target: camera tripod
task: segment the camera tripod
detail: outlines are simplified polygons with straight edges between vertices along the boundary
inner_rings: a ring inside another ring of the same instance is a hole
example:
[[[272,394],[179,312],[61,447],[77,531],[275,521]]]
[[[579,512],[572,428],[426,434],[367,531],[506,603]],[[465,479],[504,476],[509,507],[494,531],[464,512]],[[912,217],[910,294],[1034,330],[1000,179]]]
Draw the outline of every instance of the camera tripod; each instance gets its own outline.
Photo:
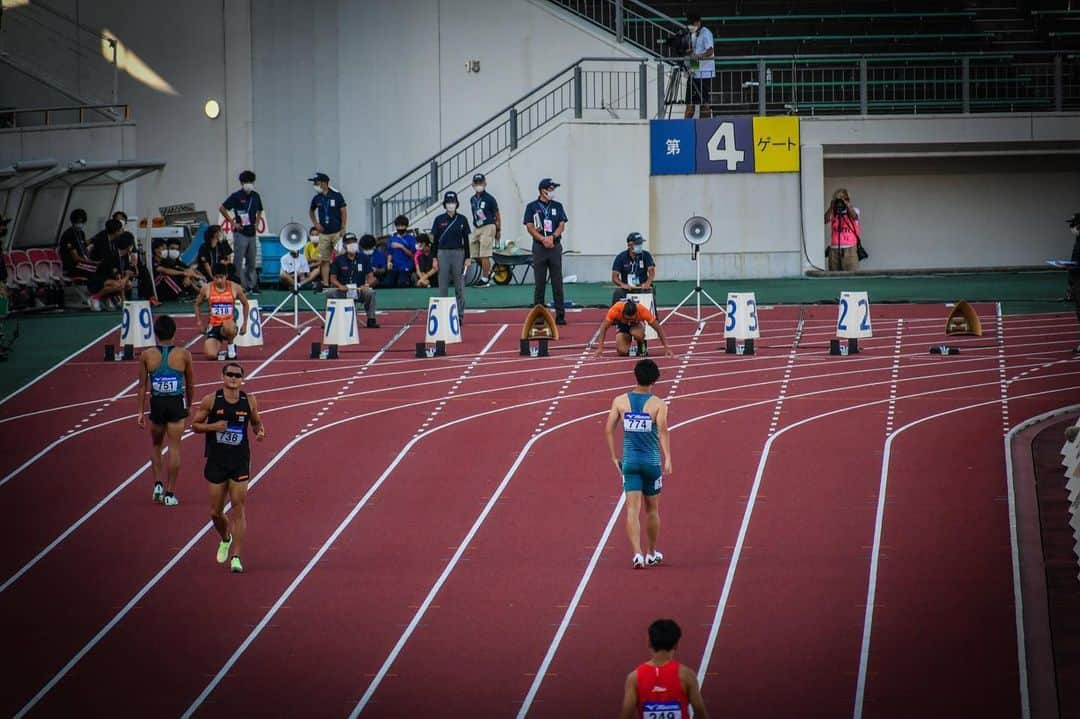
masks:
[[[672,72],[669,84],[666,91],[664,100],[665,112],[665,119],[671,119],[672,107],[677,104],[681,104],[684,98],[683,94],[680,92],[680,88],[685,86],[688,87],[690,80],[690,71],[686,62],[681,60],[669,61],[672,66]]]

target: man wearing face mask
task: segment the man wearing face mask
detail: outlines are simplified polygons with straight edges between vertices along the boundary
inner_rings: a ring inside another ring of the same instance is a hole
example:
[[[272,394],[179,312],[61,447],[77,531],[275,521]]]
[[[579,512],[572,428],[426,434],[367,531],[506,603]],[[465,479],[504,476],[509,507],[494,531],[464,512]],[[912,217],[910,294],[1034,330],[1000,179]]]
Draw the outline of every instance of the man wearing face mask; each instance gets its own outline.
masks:
[[[653,258],[649,252],[644,249],[645,239],[639,232],[632,232],[626,237],[627,249],[616,256],[612,268],[612,280],[616,285],[612,300],[613,304],[626,297],[627,293],[652,293],[656,270]]]
[[[93,275],[98,264],[89,258],[85,230],[85,224],[87,220],[87,214],[83,209],[79,208],[72,211],[70,215],[71,225],[60,237],[60,254],[64,273],[66,277],[87,279]]]
[[[264,210],[260,195],[255,190],[256,174],[248,169],[239,174],[241,189],[231,194],[218,209],[224,217],[230,219],[233,225],[233,241],[235,272],[246,292],[250,294],[258,294],[258,277],[256,265],[257,239],[257,229]]]
[[[445,212],[434,219],[432,230],[432,236],[437,247],[439,296],[448,297],[450,286],[454,287],[459,319],[462,323],[465,314],[464,273],[470,262],[469,237],[471,230],[468,220],[458,212],[458,197],[454,191],[445,192],[443,203]]]
[[[566,325],[562,270],[562,236],[568,219],[562,205],[553,199],[555,190],[560,185],[549,178],[545,178],[539,182],[539,198],[529,203],[525,209],[524,224],[533,241],[532,246],[534,278],[534,305],[544,303],[548,275],[551,275],[552,291],[556,314],[556,324]]]
[[[324,286],[329,286],[331,270],[330,264],[335,244],[346,230],[348,215],[346,203],[342,194],[329,186],[330,178],[325,173],[319,172],[310,178],[316,192],[310,204],[309,214],[312,225],[319,234],[319,259],[321,263],[321,277]]]
[[[333,262],[330,275],[332,289],[326,294],[332,298],[346,298],[360,301],[366,311],[368,328],[379,328],[376,318],[376,294],[372,287],[374,279],[370,258],[374,250],[374,237],[365,234],[365,240],[370,239],[370,248],[365,248],[364,253],[360,252],[360,242],[353,233],[348,233],[344,239],[344,254],[338,256]]]
[[[472,180],[472,186],[475,194],[470,199],[474,231],[470,238],[470,255],[481,265],[481,275],[478,286],[489,287],[492,283],[490,279],[492,253],[496,244],[501,238],[501,215],[497,201],[486,189],[486,177],[481,173],[476,173]]]
[[[388,247],[390,255],[390,269],[387,274],[387,286],[405,288],[412,286],[413,274],[417,244],[416,237],[408,231],[408,217],[401,215],[395,218],[395,234],[388,239]]]
[[[710,30],[703,26],[699,13],[687,13],[687,27],[690,32],[690,50],[689,65],[692,77],[687,81],[685,118],[689,119],[694,117],[696,106],[700,106],[700,118],[711,118],[711,94],[712,80],[715,75],[714,46],[714,38]]]
[[[181,261],[180,238],[171,238],[167,241],[156,239],[152,242],[155,256],[154,266],[156,271],[155,283],[158,299],[162,301],[169,301],[181,298],[193,298],[203,284],[201,273]]]

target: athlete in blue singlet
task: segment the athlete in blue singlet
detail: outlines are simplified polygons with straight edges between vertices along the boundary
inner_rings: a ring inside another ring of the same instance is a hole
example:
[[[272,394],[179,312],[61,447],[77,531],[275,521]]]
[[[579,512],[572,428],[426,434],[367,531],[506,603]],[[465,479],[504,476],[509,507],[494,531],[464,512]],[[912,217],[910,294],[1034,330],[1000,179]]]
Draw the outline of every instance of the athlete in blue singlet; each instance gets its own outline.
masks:
[[[163,344],[141,352],[137,420],[140,428],[145,427],[146,396],[149,389],[152,450],[151,462],[154,482],[153,500],[166,506],[175,506],[179,503],[174,493],[181,463],[180,446],[186,418],[193,399],[194,385],[192,357],[188,350],[176,347],[172,344],[176,328],[175,322],[169,315],[161,315],[154,323],[157,340]],[[162,482],[162,449],[166,436],[168,440],[168,467],[166,481]]]
[[[655,549],[660,525],[659,510],[659,495],[662,489],[663,475],[672,473],[666,403],[651,392],[651,388],[659,378],[659,369],[653,360],[646,359],[638,362],[634,369],[637,386],[628,393],[618,395],[613,402],[605,424],[605,433],[612,460],[622,473],[627,513],[626,529],[634,552],[633,568],[658,565],[663,561],[663,554]],[[640,516],[643,498],[646,514],[647,552],[642,554]],[[621,461],[616,453],[614,433],[621,419],[623,429],[623,455]],[[661,472],[661,450],[663,455],[663,469]]]

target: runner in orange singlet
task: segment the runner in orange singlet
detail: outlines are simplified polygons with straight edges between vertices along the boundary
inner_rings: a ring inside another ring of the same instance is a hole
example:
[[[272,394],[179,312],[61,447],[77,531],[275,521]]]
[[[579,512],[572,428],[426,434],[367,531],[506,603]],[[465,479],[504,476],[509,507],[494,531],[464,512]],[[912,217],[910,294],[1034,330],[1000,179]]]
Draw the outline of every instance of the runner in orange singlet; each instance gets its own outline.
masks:
[[[245,317],[249,316],[249,302],[242,288],[236,283],[228,279],[226,264],[218,263],[213,268],[213,281],[201,289],[194,303],[194,311],[196,320],[201,332],[205,332],[207,338],[203,348],[208,359],[226,360],[236,358],[235,346],[231,344],[238,332],[234,317],[236,300],[240,300]],[[210,306],[209,327],[204,323],[201,313],[201,306],[205,301]]]
[[[651,624],[648,631],[652,658],[639,666],[626,677],[621,719],[690,719],[689,707],[693,707],[697,719],[707,719],[708,715],[694,670],[673,660],[673,655],[681,636],[681,629],[672,619],[660,619]]]

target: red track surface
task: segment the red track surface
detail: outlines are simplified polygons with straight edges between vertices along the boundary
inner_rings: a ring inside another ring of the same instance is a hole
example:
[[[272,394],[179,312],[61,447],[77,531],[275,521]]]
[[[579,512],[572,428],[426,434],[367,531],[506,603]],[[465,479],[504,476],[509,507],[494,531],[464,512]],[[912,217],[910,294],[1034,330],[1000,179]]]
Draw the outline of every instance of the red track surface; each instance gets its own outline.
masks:
[[[614,395],[632,384],[631,361],[582,355],[600,312],[576,313],[550,360],[517,357],[518,311],[471,312],[464,342],[445,359],[412,359],[419,323],[391,341],[413,314],[393,313],[336,362],[306,360],[311,331],[268,362],[295,334],[271,328],[267,346],[242,353],[267,420],[268,439],[255,449],[244,576],[231,576],[212,560],[217,538],[207,529],[200,437],[185,439],[179,508],[166,510],[149,502],[148,439],[134,426],[132,393],[132,363],[102,364],[98,344],[1,406],[0,417],[24,437],[0,459],[0,510],[10,519],[0,531],[0,608],[7,675],[0,692],[0,712],[60,716],[83,713],[233,716],[247,714],[344,716],[360,705],[365,716],[513,716],[527,703],[530,716],[593,716],[617,712],[624,674],[645,656],[645,626],[659,616],[674,617],[685,629],[679,659],[702,670],[704,695],[714,716],[854,716],[861,684],[864,716],[1018,716],[1021,701],[1002,437],[1007,427],[1076,399],[1080,381],[1067,350],[1077,343],[1076,321],[1062,314],[1006,318],[1001,336],[992,306],[979,306],[987,336],[948,342],[965,347],[960,355],[934,358],[926,349],[943,341],[943,307],[875,306],[875,334],[855,357],[828,357],[835,308],[763,309],[759,355],[740,358],[721,354],[722,323],[668,323],[680,356],[661,360],[660,394],[670,398],[675,472],[664,482],[661,568],[632,571],[619,503],[619,480],[602,444],[601,417]],[[216,384],[218,365],[199,362],[200,395]],[[871,575],[874,594],[872,622],[866,623]],[[888,488],[877,524],[882,479]],[[188,319],[180,339],[194,336]]]

